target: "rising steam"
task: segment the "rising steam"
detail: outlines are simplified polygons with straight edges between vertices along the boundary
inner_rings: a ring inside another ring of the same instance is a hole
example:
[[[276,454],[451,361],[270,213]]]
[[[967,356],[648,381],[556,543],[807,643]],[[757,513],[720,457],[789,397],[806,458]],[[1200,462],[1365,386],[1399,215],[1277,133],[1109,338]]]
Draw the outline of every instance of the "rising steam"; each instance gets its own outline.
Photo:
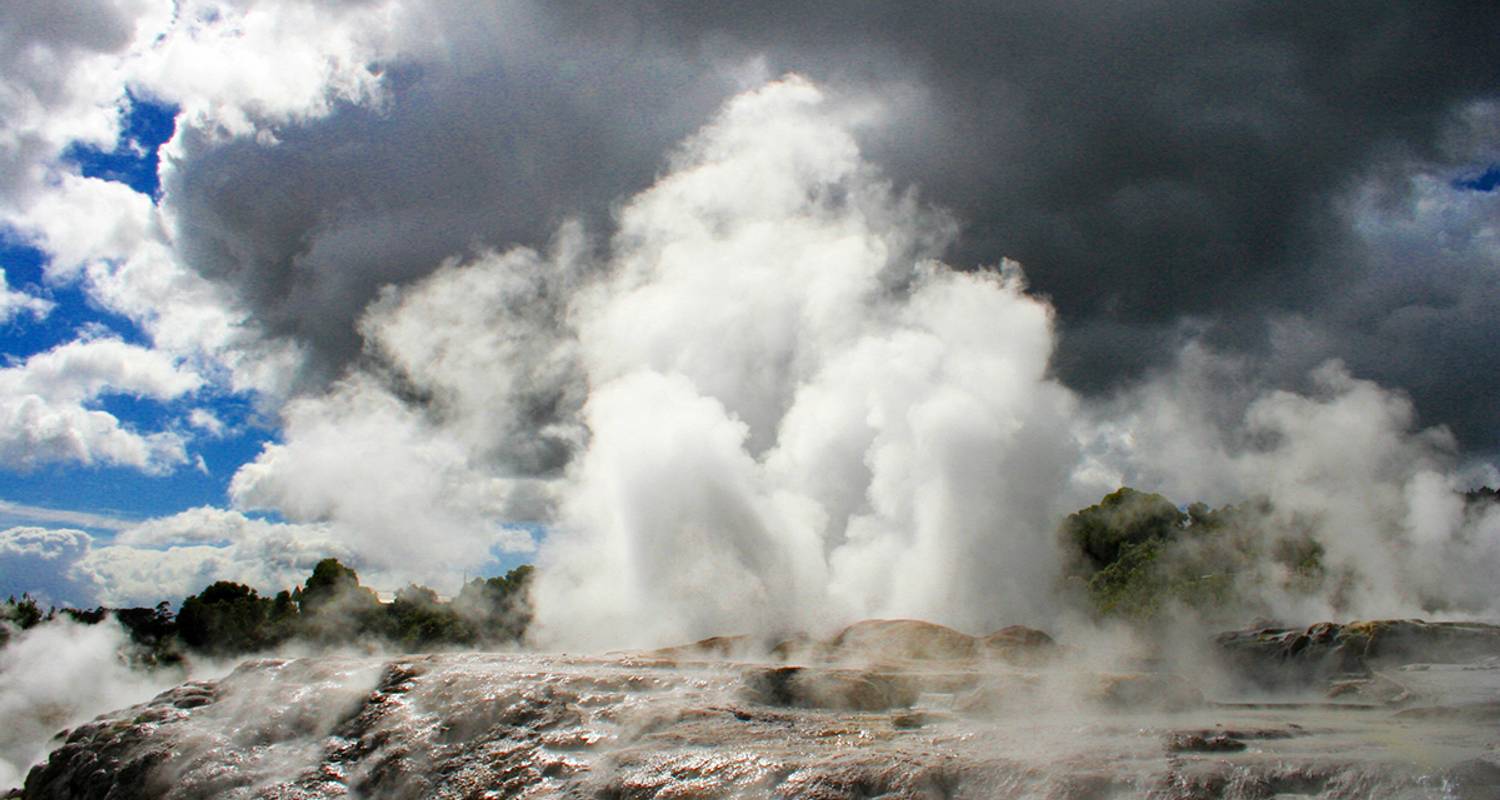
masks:
[[[1264,536],[1291,525],[1313,532],[1344,581],[1339,590],[1281,597],[1272,580],[1261,605],[1288,616],[1490,611],[1493,601],[1474,592],[1500,563],[1500,516],[1466,514],[1454,492],[1477,476],[1460,472],[1452,437],[1440,429],[1418,430],[1410,402],[1331,363],[1314,372],[1307,394],[1259,391],[1240,366],[1191,343],[1174,366],[1103,403],[1085,403],[1048,372],[1056,341],[1051,305],[1028,292],[1018,264],[957,270],[937,260],[956,232],[954,219],[892,183],[862,157],[853,132],[882,122],[880,106],[833,95],[792,76],[733,98],[709,125],[681,145],[656,183],[618,208],[613,238],[599,246],[576,223],[561,226],[549,253],[521,249],[451,262],[420,283],[386,291],[361,323],[368,359],[325,396],[299,399],[286,412],[286,438],[238,474],[232,491],[239,505],[277,508],[294,520],[330,521],[372,570],[399,579],[433,579],[498,547],[525,550],[530,539],[494,519],[543,519],[535,635],[543,645],[635,646],[730,632],[821,630],[858,618],[909,615],[979,632],[1013,622],[1046,625],[1058,616],[1058,520],[1125,482],[1185,501],[1265,500]]]
[[[1045,374],[1052,346],[1051,309],[1027,295],[1014,267],[961,274],[933,261],[953,226],[910,195],[897,194],[860,156],[841,111],[804,80],[789,79],[734,99],[716,121],[682,147],[669,174],[623,209],[610,278],[574,306],[591,392],[583,411],[591,441],[569,474],[561,518],[545,552],[537,596],[544,630],[601,637],[613,631],[650,637],[784,626],[824,627],[854,618],[901,614],[970,627],[993,622],[995,608],[1034,617],[1047,592],[1046,565],[1054,561],[1048,523],[1075,449],[1066,424],[1072,397]]]
[[[0,651],[0,715],[6,722],[0,732],[0,790],[20,786],[28,768],[48,752],[54,735],[105,711],[141,702],[177,682],[183,676],[176,670],[147,672],[130,669],[120,655],[130,647],[123,629],[112,619],[96,625],[81,625],[65,619],[57,619],[18,633]]]

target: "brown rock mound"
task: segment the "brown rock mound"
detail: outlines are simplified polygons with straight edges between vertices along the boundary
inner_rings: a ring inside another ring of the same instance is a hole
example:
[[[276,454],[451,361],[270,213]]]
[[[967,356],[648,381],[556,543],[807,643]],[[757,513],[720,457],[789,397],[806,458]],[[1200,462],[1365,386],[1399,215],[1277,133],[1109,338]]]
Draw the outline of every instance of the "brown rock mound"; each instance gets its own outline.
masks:
[[[849,626],[825,642],[801,635],[785,640],[772,649],[771,656],[783,661],[826,662],[851,661],[875,662],[890,661],[922,661],[955,662],[994,658],[1016,665],[1033,666],[1047,661],[1059,654],[1060,648],[1051,636],[1040,630],[1019,625],[1012,625],[983,637],[975,637],[936,623],[907,619],[861,621]]]
[[[835,656],[875,659],[935,660],[948,661],[974,658],[979,653],[979,642],[973,637],[942,625],[917,620],[901,619],[897,620],[867,620],[848,626],[829,642],[829,648]]]
[[[714,636],[688,644],[656,649],[644,654],[650,657],[669,659],[675,661],[701,659],[724,659],[743,658],[755,653],[755,643],[749,636],[736,635],[734,636]]]
[[[986,652],[993,656],[1013,664],[1022,665],[1034,665],[1052,660],[1060,654],[1060,647],[1051,636],[1040,630],[1020,625],[1013,625],[1001,629],[984,637],[980,641]]]
[[[788,707],[817,708],[850,711],[878,711],[912,706],[921,691],[918,677],[889,671],[792,667],[754,668],[745,675],[745,699],[766,705]]]

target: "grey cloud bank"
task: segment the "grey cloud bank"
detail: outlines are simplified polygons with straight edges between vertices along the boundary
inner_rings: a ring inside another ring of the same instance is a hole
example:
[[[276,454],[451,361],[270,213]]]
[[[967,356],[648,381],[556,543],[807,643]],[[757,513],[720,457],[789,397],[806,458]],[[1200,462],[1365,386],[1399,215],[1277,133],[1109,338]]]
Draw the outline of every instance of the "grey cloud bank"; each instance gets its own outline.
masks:
[[[581,215],[602,232],[615,203],[650,184],[673,144],[698,127],[729,93],[786,71],[797,71],[842,96],[878,96],[891,110],[882,123],[855,132],[867,154],[901,186],[914,185],[963,225],[947,256],[961,266],[1015,258],[1058,310],[1063,334],[1055,367],[1068,385],[1094,395],[1167,363],[1190,334],[1263,359],[1268,379],[1289,383],[1329,356],[1413,394],[1425,421],[1452,425],[1467,446],[1488,451],[1500,441],[1484,378],[1460,391],[1431,377],[1425,363],[1466,364],[1473,373],[1495,375],[1493,350],[1465,332],[1494,329],[1474,313],[1494,271],[1494,197],[1478,192],[1443,200],[1456,208],[1434,216],[1423,187],[1496,160],[1497,14],[1478,5],[1289,7],[1272,4],[945,4],[940,10],[885,3],[705,8],[648,3],[571,6],[450,3],[397,38],[383,76],[385,103],[337,108],[326,117],[279,131],[276,148],[243,141],[192,147],[168,180],[181,246],[196,270],[236,288],[264,328],[310,347],[312,377],[333,375],[359,351],[353,322],[381,285],[426,275],[447,256],[477,246],[544,245],[562,219]],[[1384,234],[1394,221],[1410,231],[1415,252]],[[1433,244],[1454,214],[1474,219]]]

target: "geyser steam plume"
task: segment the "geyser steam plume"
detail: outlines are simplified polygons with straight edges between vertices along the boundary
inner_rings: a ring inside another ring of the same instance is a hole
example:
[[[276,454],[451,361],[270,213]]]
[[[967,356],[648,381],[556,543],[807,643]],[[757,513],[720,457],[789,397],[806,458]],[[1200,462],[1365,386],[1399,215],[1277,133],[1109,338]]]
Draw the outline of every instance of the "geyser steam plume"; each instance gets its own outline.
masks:
[[[286,414],[286,438],[237,475],[233,491],[240,505],[276,507],[295,520],[328,521],[377,571],[430,579],[514,539],[493,520],[527,514],[548,521],[535,594],[539,644],[601,646],[644,645],[732,632],[816,631],[863,617],[914,616],[978,632],[1015,621],[1046,625],[1057,616],[1058,520],[1123,483],[1136,482],[1184,501],[1270,500],[1265,536],[1290,525],[1320,536],[1332,568],[1349,577],[1336,597],[1284,598],[1268,574],[1265,608],[1289,615],[1387,613],[1422,608],[1488,610],[1469,582],[1437,578],[1458,565],[1467,577],[1500,564],[1500,517],[1455,512],[1455,446],[1444,430],[1417,431],[1409,402],[1332,364],[1316,372],[1311,395],[1255,389],[1234,363],[1190,342],[1173,368],[1104,403],[1085,404],[1048,374],[1055,338],[1050,304],[1027,293],[1018,264],[959,271],[937,262],[957,227],[948,216],[895,186],[862,158],[853,132],[882,122],[880,104],[826,93],[792,76],[738,96],[676,151],[656,184],[622,205],[605,256],[596,257],[579,225],[563,225],[549,254],[520,249],[449,263],[419,284],[386,291],[360,324],[370,358],[325,396],[302,398]],[[360,481],[349,481],[338,431],[363,431]]]
[[[1032,616],[1048,589],[1053,503],[1075,455],[1067,424],[1072,398],[1045,374],[1052,347],[1051,309],[1026,295],[1016,267],[958,273],[934,261],[954,227],[911,195],[899,193],[863,160],[847,127],[870,118],[873,108],[834,105],[806,81],[792,77],[734,99],[715,121],[679,149],[668,174],[622,210],[611,275],[574,304],[582,360],[592,388],[582,414],[592,438],[569,474],[558,527],[545,550],[538,599],[544,630],[603,637],[616,631],[649,639],[669,634],[826,625],[852,618],[904,614],[970,627],[990,623],[997,607]]]

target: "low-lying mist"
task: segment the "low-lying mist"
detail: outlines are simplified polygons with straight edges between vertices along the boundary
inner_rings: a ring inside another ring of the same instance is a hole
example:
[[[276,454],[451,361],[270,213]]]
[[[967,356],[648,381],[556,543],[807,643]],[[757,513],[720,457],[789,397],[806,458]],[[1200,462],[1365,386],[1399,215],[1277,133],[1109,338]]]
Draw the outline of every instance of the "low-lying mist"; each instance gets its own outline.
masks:
[[[183,680],[187,674],[179,670],[146,671],[131,668],[126,659],[130,644],[120,625],[110,621],[95,625],[82,625],[60,617],[24,631],[15,632],[0,650],[0,724],[0,791],[20,785],[29,767],[51,750],[53,736],[100,713],[138,703]]]

